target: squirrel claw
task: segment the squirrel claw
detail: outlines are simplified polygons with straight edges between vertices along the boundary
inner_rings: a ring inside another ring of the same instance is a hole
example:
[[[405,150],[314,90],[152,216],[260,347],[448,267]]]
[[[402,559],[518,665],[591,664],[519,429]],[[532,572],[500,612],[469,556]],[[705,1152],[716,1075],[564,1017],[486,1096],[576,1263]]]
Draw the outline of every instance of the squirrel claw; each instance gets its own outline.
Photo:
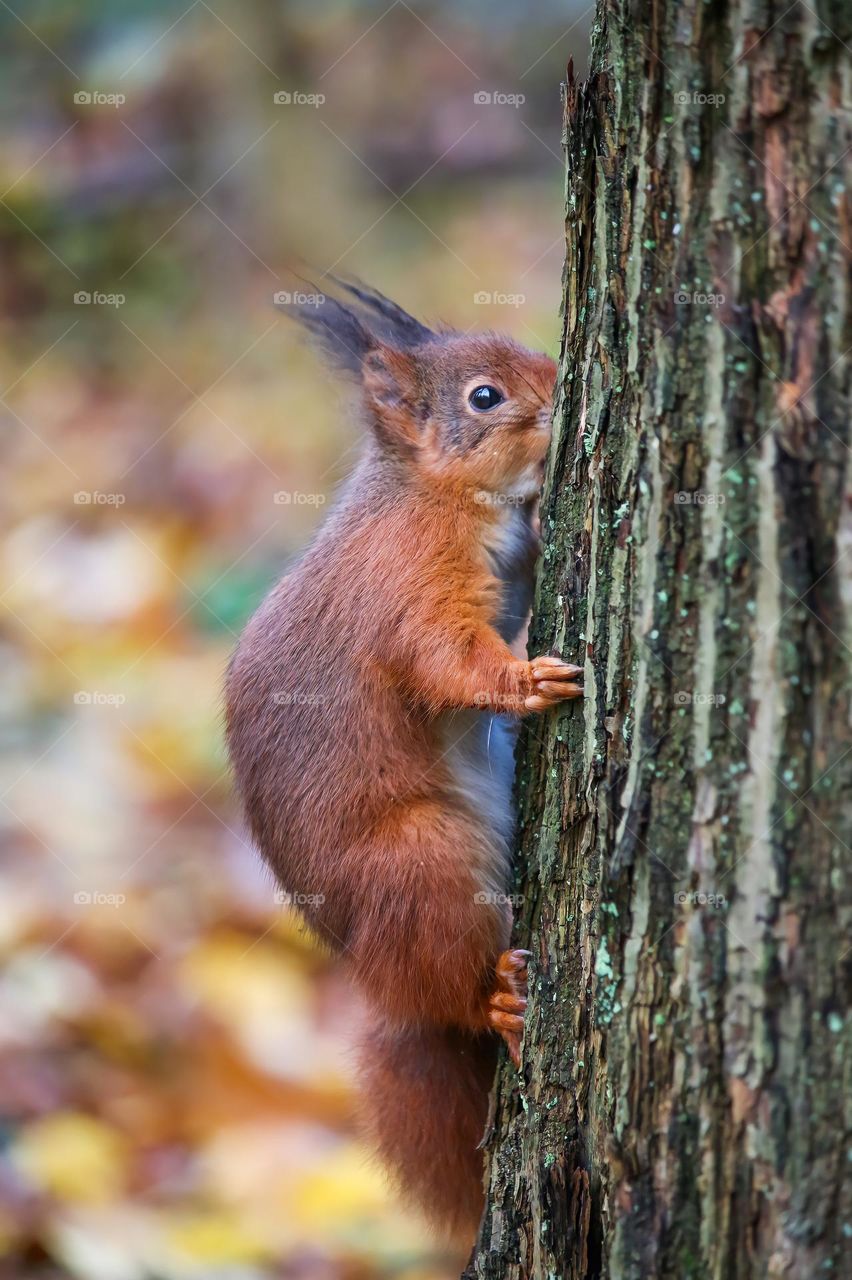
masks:
[[[503,952],[498,958],[495,968],[498,989],[516,994],[526,994],[526,978],[527,958],[531,955],[530,951],[522,949],[511,949]],[[517,976],[519,989],[515,990],[514,984]]]
[[[489,1025],[499,1033],[506,1043],[513,1063],[516,1068],[520,1068],[520,1039],[523,1032],[524,1021],[522,1016],[494,1010],[489,1013]]]
[[[489,1006],[490,1012],[497,1011],[504,1011],[511,1014],[523,1016],[527,1003],[526,998],[512,994],[497,992],[490,997]]]
[[[530,669],[534,692],[524,700],[526,709],[534,711],[544,711],[563,701],[582,696],[584,690],[581,682],[583,678],[583,668],[553,656],[541,656],[531,660]]]

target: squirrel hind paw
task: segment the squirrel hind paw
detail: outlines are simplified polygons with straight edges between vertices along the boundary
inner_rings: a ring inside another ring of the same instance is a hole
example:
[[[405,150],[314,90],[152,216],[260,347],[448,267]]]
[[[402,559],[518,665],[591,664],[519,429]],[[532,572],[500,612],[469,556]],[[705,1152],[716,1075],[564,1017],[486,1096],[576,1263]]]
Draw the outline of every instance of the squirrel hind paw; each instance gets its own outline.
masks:
[[[488,1025],[502,1037],[507,1045],[511,1059],[516,1067],[520,1067],[520,1042],[524,1027],[524,1015],[527,1003],[527,962],[530,952],[520,949],[512,949],[503,952],[498,958],[495,968],[495,987],[488,1000],[486,1015]]]

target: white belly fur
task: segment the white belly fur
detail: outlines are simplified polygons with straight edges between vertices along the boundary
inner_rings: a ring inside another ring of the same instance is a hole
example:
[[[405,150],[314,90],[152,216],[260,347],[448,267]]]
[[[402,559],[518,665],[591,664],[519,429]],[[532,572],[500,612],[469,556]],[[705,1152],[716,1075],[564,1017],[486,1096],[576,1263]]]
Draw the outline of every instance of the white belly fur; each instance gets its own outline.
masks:
[[[513,804],[514,746],[519,723],[514,717],[490,714],[481,710],[467,709],[446,713],[443,725],[444,760],[449,766],[460,802],[482,822],[488,834],[486,855],[478,869],[481,891],[495,897],[495,901],[505,904],[510,885],[512,846],[516,821]],[[529,565],[531,545],[536,541],[531,531],[531,510],[529,504],[508,501],[496,507],[498,519],[488,526],[488,538],[483,548],[488,568],[503,585],[500,615],[495,624],[503,639],[511,645],[523,628],[530,606],[532,583]],[[531,495],[537,490],[537,479],[530,477]]]
[[[514,766],[514,745],[518,723],[509,717],[493,715],[479,710],[460,710],[446,715],[444,729],[444,761],[448,764],[460,798],[468,809],[483,821],[490,837],[487,859],[480,869],[482,892],[497,895],[508,894],[511,865],[511,848],[515,824],[512,797]]]

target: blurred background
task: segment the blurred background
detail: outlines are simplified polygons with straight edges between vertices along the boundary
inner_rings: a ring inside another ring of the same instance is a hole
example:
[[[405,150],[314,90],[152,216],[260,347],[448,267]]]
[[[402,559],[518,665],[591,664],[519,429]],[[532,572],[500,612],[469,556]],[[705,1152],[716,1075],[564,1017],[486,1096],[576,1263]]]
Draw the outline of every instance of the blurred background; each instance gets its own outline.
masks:
[[[454,1274],[454,1263],[415,1216],[403,1213],[353,1134],[347,1045],[353,1016],[342,974],[304,935],[248,844],[223,758],[220,693],[224,668],[243,621],[309,537],[359,443],[344,397],[272,304],[294,260],[362,276],[426,320],[507,330],[530,346],[556,351],[563,237],[559,86],[569,56],[582,73],[592,10],[571,0],[544,0],[529,10],[503,0],[446,3],[280,0],[3,0],[0,189],[0,412],[7,478],[3,486],[2,749],[0,895],[0,1278],[135,1280],[401,1277],[430,1280]]]

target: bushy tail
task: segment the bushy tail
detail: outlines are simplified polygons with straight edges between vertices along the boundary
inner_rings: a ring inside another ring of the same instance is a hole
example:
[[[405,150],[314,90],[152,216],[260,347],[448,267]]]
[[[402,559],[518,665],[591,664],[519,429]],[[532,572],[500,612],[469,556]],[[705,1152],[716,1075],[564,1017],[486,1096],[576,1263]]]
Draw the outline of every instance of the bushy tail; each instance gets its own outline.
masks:
[[[468,1248],[475,1238],[483,1208],[483,1154],[479,1147],[487,1119],[488,1097],[496,1066],[497,1040],[488,1033],[478,1035],[452,1029],[395,1029],[377,1024],[364,1037],[359,1048],[361,1087],[361,1117],[367,1136],[405,1198],[422,1209],[437,1228]]]

